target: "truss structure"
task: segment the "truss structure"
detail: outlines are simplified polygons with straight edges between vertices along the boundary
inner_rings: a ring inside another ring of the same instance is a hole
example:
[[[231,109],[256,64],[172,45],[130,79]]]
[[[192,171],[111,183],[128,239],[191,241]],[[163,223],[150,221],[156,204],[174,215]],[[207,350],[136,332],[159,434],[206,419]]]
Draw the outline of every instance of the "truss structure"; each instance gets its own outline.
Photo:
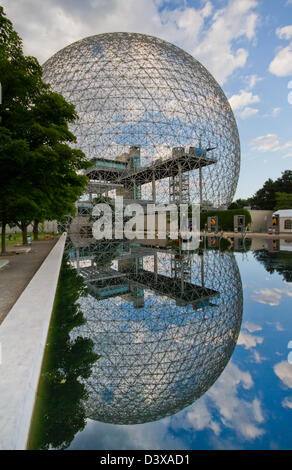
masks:
[[[87,322],[73,333],[93,339],[95,352],[102,356],[94,365],[91,376],[84,381],[88,397],[84,404],[88,418],[108,423],[129,424],[151,422],[173,414],[191,404],[209,389],[225,368],[231,356],[239,334],[242,316],[242,287],[239,271],[233,253],[222,253],[214,251],[183,255],[179,252],[150,248],[142,244],[106,241],[84,247],[78,247],[68,238],[66,251],[71,263],[84,279],[89,291],[89,296],[78,300]]]
[[[227,99],[219,85],[206,69],[194,58],[176,46],[154,37],[132,33],[108,33],[86,38],[70,45],[57,53],[44,64],[44,79],[51,84],[53,90],[62,94],[67,100],[75,105],[80,119],[70,128],[77,137],[76,146],[82,149],[89,159],[95,161],[95,167],[87,174],[93,183],[108,184],[108,190],[116,190],[111,186],[120,184],[127,188],[134,199],[153,199],[153,181],[155,181],[155,198],[160,202],[176,201],[200,203],[204,205],[219,207],[231,203],[236,189],[240,166],[240,143],[235,119]],[[138,165],[128,168],[122,168],[122,156],[134,147],[141,149]]]

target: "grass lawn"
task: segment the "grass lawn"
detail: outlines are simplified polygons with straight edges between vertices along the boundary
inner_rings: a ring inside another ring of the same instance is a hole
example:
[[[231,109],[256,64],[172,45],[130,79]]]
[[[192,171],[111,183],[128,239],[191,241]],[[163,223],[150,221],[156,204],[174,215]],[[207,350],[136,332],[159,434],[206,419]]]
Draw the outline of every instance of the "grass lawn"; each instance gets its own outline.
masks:
[[[20,233],[16,233],[18,234],[7,234],[6,237],[6,246],[15,244],[20,243],[22,243],[22,234]],[[45,238],[47,236],[58,236],[54,234],[42,232],[43,233],[39,233],[39,240],[41,240]],[[32,241],[33,239],[33,235],[32,233],[28,233],[29,236],[30,234]],[[0,237],[0,245],[1,247],[2,238],[1,234]],[[8,238],[11,237],[11,239]]]

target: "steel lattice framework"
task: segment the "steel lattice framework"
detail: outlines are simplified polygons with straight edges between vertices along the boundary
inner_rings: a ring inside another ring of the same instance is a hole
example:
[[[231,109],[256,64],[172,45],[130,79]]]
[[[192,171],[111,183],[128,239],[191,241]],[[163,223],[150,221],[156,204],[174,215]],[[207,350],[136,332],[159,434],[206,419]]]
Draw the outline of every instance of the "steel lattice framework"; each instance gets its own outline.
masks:
[[[178,171],[184,172],[180,180],[181,202],[191,201],[218,207],[232,202],[236,188],[240,169],[240,146],[238,132],[233,113],[226,97],[221,88],[208,71],[194,58],[176,46],[155,37],[133,33],[109,33],[89,37],[72,44],[58,52],[44,64],[44,79],[58,92],[75,105],[79,116],[79,121],[70,127],[77,138],[77,147],[81,148],[89,159],[117,160],[119,156],[128,152],[130,147],[140,147],[140,165],[142,169],[138,175],[123,175],[123,181],[115,179],[113,171],[107,172],[108,178],[92,171],[89,176],[93,180],[126,185],[141,184],[144,199],[151,194],[151,172],[144,169],[149,166],[153,168],[152,178],[156,179],[157,200],[165,202],[170,198],[177,199],[173,192],[178,183]],[[171,162],[174,148],[186,159],[182,163],[183,169],[176,169],[176,162]]]
[[[89,396],[84,405],[89,418],[104,422],[119,424],[134,424],[154,421],[173,414],[191,404],[209,389],[225,368],[233,352],[241,326],[243,298],[241,280],[234,254],[229,252],[224,254],[217,251],[205,251],[198,254],[182,254],[130,243],[116,242],[105,242],[78,248],[68,239],[66,251],[88,286],[90,295],[79,302],[87,322],[74,333],[93,339],[96,353],[102,355],[94,365],[91,376],[84,381]]]

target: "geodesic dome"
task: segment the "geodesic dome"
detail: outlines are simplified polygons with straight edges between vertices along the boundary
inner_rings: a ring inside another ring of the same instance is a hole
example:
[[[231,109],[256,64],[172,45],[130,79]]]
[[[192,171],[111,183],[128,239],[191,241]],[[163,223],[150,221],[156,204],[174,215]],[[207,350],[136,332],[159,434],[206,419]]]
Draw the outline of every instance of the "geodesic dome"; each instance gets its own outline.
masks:
[[[110,271],[100,264],[93,247],[83,255],[83,259],[96,258],[96,268],[88,267],[81,269],[81,274],[85,275],[85,281],[89,286],[91,281],[97,286],[103,276],[106,281],[103,288],[107,298],[102,298],[100,289],[90,290],[90,296],[79,300],[80,306],[86,320],[85,324],[76,330],[74,334],[89,338],[93,341],[95,352],[101,356],[93,366],[91,376],[84,381],[88,397],[84,405],[88,418],[104,422],[119,424],[135,424],[155,421],[174,414],[190,405],[210,388],[225,368],[233,352],[241,326],[243,298],[241,280],[234,254],[229,252],[224,254],[217,251],[206,251],[202,254],[189,254],[182,259],[173,254],[156,251],[141,260],[144,248],[137,248],[132,253],[120,252],[120,261],[124,268],[115,272],[122,276],[119,283],[110,281],[110,277],[117,267],[110,256]],[[187,287],[191,284],[195,293],[203,285],[214,293],[207,301],[206,293],[195,307],[186,300]],[[127,277],[132,266],[139,264],[139,277]],[[171,286],[175,278],[178,282],[175,289]],[[123,290],[129,279],[129,291]],[[150,281],[151,273],[156,273]],[[158,281],[164,279],[164,285]]]
[[[217,162],[202,169],[202,186],[200,194],[198,169],[190,171],[189,180],[189,201],[199,202],[199,198],[209,204],[217,207],[228,204],[232,201],[237,185],[240,167],[240,146],[238,132],[234,116],[227,99],[221,88],[209,72],[198,61],[178,47],[155,37],[133,33],[108,33],[85,38],[66,47],[50,58],[43,66],[45,81],[51,84],[53,90],[62,94],[67,100],[75,105],[80,119],[70,128],[77,138],[77,147],[82,149],[89,159],[98,158],[114,159],[119,155],[128,151],[130,146],[139,146],[141,150],[141,166],[150,165],[158,159],[165,159],[171,156],[172,149],[178,147],[196,147],[200,149],[212,148],[209,154]],[[164,179],[157,182],[157,199],[163,201],[168,200],[167,172]],[[143,185],[144,196],[150,192],[149,185]]]

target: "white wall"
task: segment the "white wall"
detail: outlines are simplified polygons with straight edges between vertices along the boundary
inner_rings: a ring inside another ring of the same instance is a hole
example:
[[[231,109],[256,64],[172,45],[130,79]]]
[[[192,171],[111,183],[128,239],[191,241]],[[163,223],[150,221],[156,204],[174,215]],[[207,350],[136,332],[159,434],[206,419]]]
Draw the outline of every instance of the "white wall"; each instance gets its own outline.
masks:
[[[285,229],[285,220],[291,220],[292,222],[292,217],[280,217],[280,233],[288,233],[292,234],[292,229]]]
[[[63,234],[53,248],[12,308],[0,326],[0,341],[2,353],[0,369],[1,373],[0,388],[0,450],[22,450],[26,448],[35,399],[37,391],[43,356],[46,345],[48,331],[66,238],[66,234]]]
[[[252,232],[260,232],[260,227],[264,233],[268,232],[268,229],[271,225],[271,220],[273,212],[272,210],[249,210],[251,217],[251,228],[250,228]]]

